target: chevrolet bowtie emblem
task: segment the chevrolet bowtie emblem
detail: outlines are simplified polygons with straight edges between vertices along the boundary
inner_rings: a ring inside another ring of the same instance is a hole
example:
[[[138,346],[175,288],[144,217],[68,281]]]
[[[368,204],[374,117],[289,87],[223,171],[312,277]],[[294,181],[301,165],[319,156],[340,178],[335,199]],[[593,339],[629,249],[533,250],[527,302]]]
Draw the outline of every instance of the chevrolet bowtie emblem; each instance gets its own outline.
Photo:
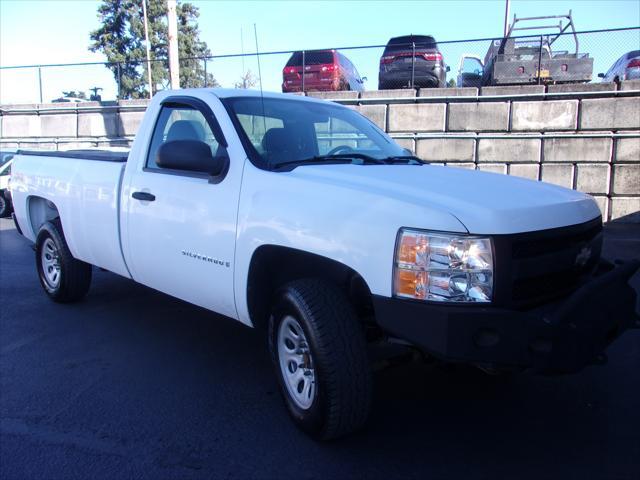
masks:
[[[575,261],[575,265],[580,267],[584,267],[587,264],[591,257],[592,252],[590,247],[584,246],[580,251],[576,257]]]

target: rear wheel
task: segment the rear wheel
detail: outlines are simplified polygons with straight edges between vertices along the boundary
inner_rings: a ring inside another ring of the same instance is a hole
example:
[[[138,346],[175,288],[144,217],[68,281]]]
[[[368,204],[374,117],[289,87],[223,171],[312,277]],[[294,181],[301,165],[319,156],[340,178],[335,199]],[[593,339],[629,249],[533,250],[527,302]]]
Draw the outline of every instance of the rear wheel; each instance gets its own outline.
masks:
[[[10,201],[6,198],[4,192],[0,190],[0,217],[5,217],[7,216],[11,213],[11,209],[12,210]]]
[[[76,259],[72,256],[63,235],[60,220],[56,219],[50,222],[46,222],[41,228],[36,239],[36,263],[40,282],[47,295],[56,302],[65,303],[77,301],[83,298],[87,293],[91,283],[92,271],[91,265]]]
[[[269,324],[269,341],[272,358],[286,406],[295,423],[303,430],[315,438],[327,440],[351,433],[364,425],[370,410],[372,391],[372,376],[367,354],[364,336],[352,307],[339,289],[318,279],[293,281],[279,291]]]

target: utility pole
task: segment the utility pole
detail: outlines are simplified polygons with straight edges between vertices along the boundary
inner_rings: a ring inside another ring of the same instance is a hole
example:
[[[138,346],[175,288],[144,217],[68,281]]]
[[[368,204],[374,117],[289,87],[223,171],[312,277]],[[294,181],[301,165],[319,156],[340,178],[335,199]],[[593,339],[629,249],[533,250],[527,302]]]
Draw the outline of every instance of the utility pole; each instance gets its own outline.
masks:
[[[176,0],[167,0],[168,14],[167,12],[168,22],[169,61],[170,81],[171,89],[180,89],[179,72],[178,32],[177,25],[176,4]]]
[[[503,37],[506,37],[508,33],[509,29],[509,25],[510,7],[510,0],[505,0],[505,9],[504,24],[504,28]]]
[[[143,11],[144,23],[144,28],[145,38],[147,67],[149,90],[149,99],[151,99],[153,94],[153,89],[151,68],[150,55],[150,45],[148,31],[148,21],[146,5],[146,0],[142,0]]]

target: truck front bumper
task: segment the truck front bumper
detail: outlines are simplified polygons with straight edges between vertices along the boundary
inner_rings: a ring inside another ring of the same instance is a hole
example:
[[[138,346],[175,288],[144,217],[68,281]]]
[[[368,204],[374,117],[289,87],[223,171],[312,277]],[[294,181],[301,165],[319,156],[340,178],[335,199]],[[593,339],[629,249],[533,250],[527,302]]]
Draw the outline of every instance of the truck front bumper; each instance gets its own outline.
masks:
[[[636,294],[627,281],[640,267],[640,261],[632,261],[614,267],[604,261],[596,273],[568,298],[530,310],[522,311],[472,305],[437,304],[378,296],[374,296],[374,306],[378,324],[387,332],[411,343],[433,356],[448,361],[474,364],[497,368],[505,367],[530,368],[546,373],[568,373],[577,371],[590,364],[596,363],[606,347],[627,329],[638,327],[639,318],[636,312]]]

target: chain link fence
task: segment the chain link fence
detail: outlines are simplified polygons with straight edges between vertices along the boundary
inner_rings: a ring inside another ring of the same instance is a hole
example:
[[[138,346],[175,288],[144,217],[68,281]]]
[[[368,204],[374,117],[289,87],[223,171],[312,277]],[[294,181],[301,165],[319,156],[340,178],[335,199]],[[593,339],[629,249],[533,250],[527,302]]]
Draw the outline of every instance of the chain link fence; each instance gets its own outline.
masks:
[[[400,37],[390,44],[308,50],[236,54],[180,59],[182,87],[260,88],[260,83],[265,91],[304,92],[322,91],[343,92],[461,87],[482,87],[492,85],[524,85],[599,82],[598,74],[607,72],[618,59],[629,51],[640,50],[640,27],[624,28],[561,34],[557,36],[535,35],[512,37],[505,41],[501,38],[448,41],[438,41],[428,36]],[[88,100],[109,101],[148,97],[147,61],[141,60],[127,63],[80,63],[0,67],[0,104],[45,103],[60,101],[82,101],[86,99],[64,97],[63,92],[79,92]],[[151,59],[152,72],[168,71],[168,61]],[[168,80],[154,81],[153,92],[169,88]],[[335,93],[336,97],[356,95],[352,93]],[[608,77],[608,81],[624,79]]]

